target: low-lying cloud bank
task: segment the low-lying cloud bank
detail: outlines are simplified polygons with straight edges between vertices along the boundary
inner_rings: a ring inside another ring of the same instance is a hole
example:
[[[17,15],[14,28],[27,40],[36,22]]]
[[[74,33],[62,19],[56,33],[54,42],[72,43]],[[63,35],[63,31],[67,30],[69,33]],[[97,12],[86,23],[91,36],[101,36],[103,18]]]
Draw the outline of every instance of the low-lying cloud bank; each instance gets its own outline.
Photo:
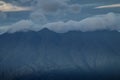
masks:
[[[24,31],[39,31],[45,28],[46,28],[52,31],[59,33],[64,33],[70,31],[80,31],[84,32],[89,31],[104,30],[113,30],[120,31],[120,14],[114,13],[107,13],[109,14],[98,15],[86,18],[80,21],[78,21],[70,20],[66,22],[60,21],[56,22],[52,22],[41,24],[33,22],[31,19],[27,20],[22,20],[18,22],[8,26],[1,26],[0,29],[0,34],[8,33],[12,33]]]

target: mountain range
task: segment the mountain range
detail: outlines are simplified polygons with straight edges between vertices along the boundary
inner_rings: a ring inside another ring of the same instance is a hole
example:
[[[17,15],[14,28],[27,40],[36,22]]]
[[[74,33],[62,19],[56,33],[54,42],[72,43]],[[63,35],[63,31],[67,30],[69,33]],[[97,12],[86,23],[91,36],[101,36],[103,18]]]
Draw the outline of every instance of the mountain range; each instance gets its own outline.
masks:
[[[51,31],[47,29],[43,29],[42,31],[36,32],[31,31],[25,32],[18,32],[10,34],[11,33],[6,33],[2,35],[0,35],[0,79],[3,80],[82,80],[101,80],[99,79],[106,80],[110,79],[115,80],[119,80],[120,70],[120,33],[116,31],[105,31],[107,30],[102,31],[84,32],[76,31],[72,31],[65,33],[58,33]]]

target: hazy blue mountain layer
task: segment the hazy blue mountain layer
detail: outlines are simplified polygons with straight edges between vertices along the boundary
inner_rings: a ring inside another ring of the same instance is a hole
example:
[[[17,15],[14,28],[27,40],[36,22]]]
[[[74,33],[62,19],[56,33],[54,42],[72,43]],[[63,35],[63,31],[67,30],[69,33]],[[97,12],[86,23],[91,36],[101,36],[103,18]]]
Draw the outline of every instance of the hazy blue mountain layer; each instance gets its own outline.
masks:
[[[81,80],[79,79],[85,80],[89,80],[93,79],[98,80],[103,79],[103,78],[107,80],[107,78],[117,80],[119,79],[120,71],[120,33],[115,31],[103,31],[85,32],[75,31],[62,34],[53,32],[46,29],[43,30],[39,32],[19,32],[11,34],[7,34],[0,35],[0,80]]]

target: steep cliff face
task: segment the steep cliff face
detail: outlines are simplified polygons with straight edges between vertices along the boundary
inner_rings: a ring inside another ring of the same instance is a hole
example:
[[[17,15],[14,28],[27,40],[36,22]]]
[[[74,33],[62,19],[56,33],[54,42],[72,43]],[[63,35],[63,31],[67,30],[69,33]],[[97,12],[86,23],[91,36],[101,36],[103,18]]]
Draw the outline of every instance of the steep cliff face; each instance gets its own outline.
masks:
[[[1,79],[6,79],[8,78],[12,80],[15,76],[19,77],[23,77],[23,78],[15,80],[23,80],[25,79],[23,79],[25,75],[34,75],[35,78],[32,79],[31,76],[29,76],[29,79],[27,78],[26,80],[38,80],[36,77],[43,77],[43,76],[39,76],[45,74],[44,77],[47,75],[48,79],[47,77],[45,80],[49,80],[54,79],[57,74],[58,75],[72,75],[68,77],[76,76],[80,78],[80,76],[83,77],[82,75],[93,75],[106,76],[118,76],[120,71],[120,34],[119,32],[111,31],[105,31],[85,32],[81,32],[77,31],[61,34],[50,31],[46,29],[43,30],[39,32],[20,32],[12,34],[6,34],[0,35],[0,74]],[[64,80],[63,78],[59,77],[60,79]],[[52,76],[52,78],[50,79],[49,77]],[[53,77],[54,74],[54,78]]]

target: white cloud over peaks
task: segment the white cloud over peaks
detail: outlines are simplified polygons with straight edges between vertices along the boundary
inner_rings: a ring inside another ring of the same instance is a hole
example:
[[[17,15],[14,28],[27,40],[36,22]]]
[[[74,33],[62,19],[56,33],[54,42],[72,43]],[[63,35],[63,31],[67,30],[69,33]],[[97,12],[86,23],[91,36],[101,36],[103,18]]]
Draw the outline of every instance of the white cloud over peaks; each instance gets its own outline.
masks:
[[[38,23],[38,25],[30,20],[23,20],[9,26],[6,26],[0,27],[0,34],[9,33],[11,33],[23,31],[30,31],[28,30],[35,31],[39,31],[45,28],[47,28],[52,31],[59,33],[64,33],[70,31],[80,31],[84,32],[89,31],[104,30],[113,30],[120,31],[120,14],[111,13],[107,13],[109,14],[98,15],[91,17],[86,18],[80,21],[75,21],[71,20],[67,22],[63,22],[61,21],[57,22],[47,23],[43,25],[39,25]]]
[[[31,28],[34,26],[34,25],[32,21],[28,20],[22,20],[9,26],[1,26],[0,29],[0,34],[9,33],[13,33],[21,31],[28,31],[32,29],[33,30],[35,30]]]
[[[28,31],[32,29],[32,26],[34,26],[33,22],[29,20],[22,20],[18,22],[10,26],[12,27],[9,27],[9,32],[12,33],[22,31]]]
[[[32,9],[28,7],[21,7],[13,5],[9,3],[3,2],[5,1],[0,1],[0,11],[3,12],[7,12],[20,11],[28,11]]]
[[[80,21],[73,21],[71,20],[67,22],[58,22],[50,23],[43,26],[46,27],[51,30],[57,32],[62,33],[70,31],[82,31],[84,32],[89,31],[104,30],[115,30],[119,31],[120,29],[120,24],[119,22],[120,18],[120,14],[108,13],[109,14],[99,15],[98,15],[91,17],[86,18]]]

